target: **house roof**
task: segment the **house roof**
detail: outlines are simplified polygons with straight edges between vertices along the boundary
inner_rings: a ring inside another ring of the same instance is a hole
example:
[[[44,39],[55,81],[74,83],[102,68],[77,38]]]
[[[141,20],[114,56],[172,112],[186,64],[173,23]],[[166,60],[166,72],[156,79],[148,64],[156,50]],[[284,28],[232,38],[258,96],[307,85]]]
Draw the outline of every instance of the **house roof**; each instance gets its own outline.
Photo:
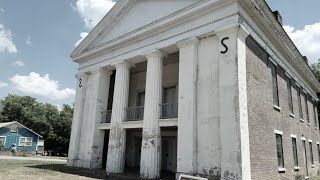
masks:
[[[10,122],[0,123],[0,128],[2,128],[13,124],[17,124],[25,128],[26,129],[27,129],[38,136],[42,138],[43,137],[39,134],[28,128],[20,123],[16,121],[14,121]]]

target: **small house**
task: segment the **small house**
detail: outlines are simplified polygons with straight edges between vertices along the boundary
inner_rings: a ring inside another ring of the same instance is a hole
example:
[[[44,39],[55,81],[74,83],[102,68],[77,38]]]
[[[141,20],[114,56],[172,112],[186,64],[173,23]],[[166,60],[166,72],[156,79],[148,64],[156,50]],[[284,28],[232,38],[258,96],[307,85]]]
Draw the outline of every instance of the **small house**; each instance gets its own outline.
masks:
[[[38,150],[43,149],[43,144],[42,136],[25,126],[19,123],[19,122],[14,121],[12,122],[0,123],[0,150],[3,151],[10,151],[12,147],[13,144],[16,144],[16,148],[18,152],[32,153],[33,154],[37,152]]]

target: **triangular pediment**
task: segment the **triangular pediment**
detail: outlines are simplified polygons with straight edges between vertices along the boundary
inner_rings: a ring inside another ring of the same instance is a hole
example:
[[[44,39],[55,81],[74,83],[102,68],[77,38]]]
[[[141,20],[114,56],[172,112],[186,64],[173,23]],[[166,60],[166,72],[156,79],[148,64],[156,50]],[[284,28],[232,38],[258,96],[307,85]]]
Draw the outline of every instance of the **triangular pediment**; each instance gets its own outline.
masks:
[[[85,39],[75,50],[71,55],[71,57],[77,56],[77,55],[90,50],[107,43],[118,38],[120,38],[132,32],[137,31],[148,25],[155,23],[159,20],[163,19],[191,6],[203,0],[120,0],[111,10],[101,21]]]

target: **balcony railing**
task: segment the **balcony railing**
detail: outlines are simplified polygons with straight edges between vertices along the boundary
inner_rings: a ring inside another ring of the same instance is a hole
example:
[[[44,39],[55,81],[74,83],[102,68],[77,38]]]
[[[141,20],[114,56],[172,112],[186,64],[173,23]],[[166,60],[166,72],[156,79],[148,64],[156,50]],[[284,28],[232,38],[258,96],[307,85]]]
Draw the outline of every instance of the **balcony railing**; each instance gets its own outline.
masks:
[[[139,106],[137,107],[131,107],[126,109],[126,120],[129,121],[136,121],[143,120],[144,114],[144,106]]]
[[[111,122],[111,118],[112,110],[108,110],[103,112],[102,113],[101,123],[110,123]]]
[[[160,119],[164,119],[177,118],[178,116],[178,104],[174,104],[167,103],[163,104],[160,104]]]

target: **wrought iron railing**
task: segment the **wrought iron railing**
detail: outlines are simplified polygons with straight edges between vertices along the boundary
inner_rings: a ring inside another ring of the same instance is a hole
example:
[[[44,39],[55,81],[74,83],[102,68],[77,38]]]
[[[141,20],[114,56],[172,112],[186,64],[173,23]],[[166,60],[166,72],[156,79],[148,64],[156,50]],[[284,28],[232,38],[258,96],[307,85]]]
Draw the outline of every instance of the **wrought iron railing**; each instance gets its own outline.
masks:
[[[103,112],[102,113],[101,123],[110,123],[111,122],[111,118],[112,110],[108,110]]]
[[[164,119],[177,118],[178,116],[178,104],[176,103],[174,104],[166,103],[164,104],[160,104],[160,119]]]
[[[126,120],[129,121],[136,121],[143,120],[144,114],[144,106],[139,106],[137,107],[131,107],[126,109]]]

